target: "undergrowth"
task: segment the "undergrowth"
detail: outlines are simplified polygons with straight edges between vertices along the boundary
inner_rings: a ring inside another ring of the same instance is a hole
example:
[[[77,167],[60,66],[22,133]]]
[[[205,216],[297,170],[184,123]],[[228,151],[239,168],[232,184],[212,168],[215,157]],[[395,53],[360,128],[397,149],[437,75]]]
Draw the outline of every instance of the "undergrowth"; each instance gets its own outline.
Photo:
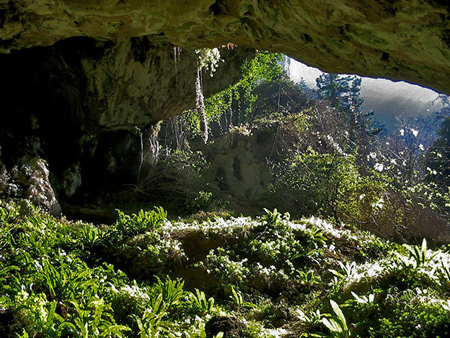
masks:
[[[109,226],[59,220],[32,206],[24,212],[17,203],[0,203],[0,336],[7,337],[303,337],[448,337],[450,330],[450,257],[445,247],[440,250],[429,250],[425,239],[421,245],[397,245],[366,232],[353,230],[315,218],[292,221],[289,215],[267,210],[264,216],[254,219],[244,217],[187,222],[169,222],[162,207],[129,215],[119,211],[117,221]],[[221,332],[212,325],[224,318],[239,322],[234,331],[225,329]]]

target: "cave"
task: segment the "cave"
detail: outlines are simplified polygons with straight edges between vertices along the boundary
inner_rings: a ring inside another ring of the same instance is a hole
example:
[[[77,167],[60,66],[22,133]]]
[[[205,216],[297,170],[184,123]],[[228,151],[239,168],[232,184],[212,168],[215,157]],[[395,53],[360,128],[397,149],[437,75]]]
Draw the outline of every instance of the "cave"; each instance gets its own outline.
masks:
[[[139,133],[151,133],[157,122],[176,115],[195,105],[196,49],[220,47],[224,61],[213,78],[205,76],[204,90],[207,97],[239,79],[240,71],[239,64],[258,50],[280,52],[331,73],[346,73],[408,81],[450,94],[450,5],[445,1],[430,0],[416,1],[397,0],[343,1],[204,0],[194,1],[95,0],[91,1],[31,1],[7,0],[0,2],[0,65],[2,77],[0,96],[2,120],[0,128],[0,175],[9,176],[13,168],[39,167],[35,159],[43,159],[50,172],[41,175],[47,187],[40,202],[50,208],[58,204],[52,196],[52,189],[59,200],[78,200],[85,191],[96,190],[113,183],[132,184],[139,169],[138,154],[140,150]],[[0,188],[6,197],[15,187],[5,183]]]

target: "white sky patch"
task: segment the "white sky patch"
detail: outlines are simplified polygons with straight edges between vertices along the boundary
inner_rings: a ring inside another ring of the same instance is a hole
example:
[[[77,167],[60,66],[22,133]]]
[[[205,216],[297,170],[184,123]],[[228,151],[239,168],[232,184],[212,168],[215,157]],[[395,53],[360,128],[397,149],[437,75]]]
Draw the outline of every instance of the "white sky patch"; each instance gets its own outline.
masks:
[[[402,97],[407,99],[426,102],[434,100],[438,95],[435,91],[413,84],[402,81],[393,81],[383,78],[378,78],[362,77],[362,84],[361,89],[363,97],[366,91],[372,89],[372,90],[376,89],[376,92],[380,94],[380,97],[387,95],[389,97],[395,96]],[[290,78],[295,82],[299,82],[303,79],[308,85],[315,88],[316,87],[316,83],[315,79],[319,77],[323,72],[316,68],[308,66],[294,59],[290,58],[289,70]]]
[[[298,83],[303,79],[309,87],[316,88],[316,83],[315,79],[319,77],[323,72],[316,68],[310,67],[297,61],[294,59],[290,58],[289,70],[288,70],[290,77],[293,81]]]
[[[375,78],[363,77],[361,87],[361,95],[365,100],[364,108],[369,111],[373,109],[377,112],[384,109],[383,105],[380,106],[380,102],[388,102],[395,115],[401,114],[414,115],[431,113],[436,110],[440,109],[441,105],[436,100],[438,93],[430,89],[402,81],[393,81],[382,78]],[[310,67],[295,60],[296,59],[289,58],[288,66],[287,70],[292,80],[298,83],[303,79],[310,88],[316,88],[316,80],[323,72],[316,68]],[[392,107],[394,101],[396,106]]]
[[[377,78],[363,78],[362,82],[361,91],[363,96],[370,90],[374,91],[380,95],[380,97],[384,96],[391,97],[401,97],[408,100],[427,102],[432,101],[437,98],[438,94],[433,90],[416,85],[412,84],[402,81],[395,82],[387,79]]]

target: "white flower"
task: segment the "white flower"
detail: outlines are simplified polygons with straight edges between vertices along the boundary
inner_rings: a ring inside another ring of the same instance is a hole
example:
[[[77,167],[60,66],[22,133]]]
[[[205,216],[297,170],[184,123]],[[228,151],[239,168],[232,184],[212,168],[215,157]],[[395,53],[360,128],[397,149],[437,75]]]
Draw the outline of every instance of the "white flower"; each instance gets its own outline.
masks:
[[[404,136],[404,131],[405,133],[404,129],[400,129],[399,131],[401,136]]]
[[[384,165],[381,163],[376,163],[374,169],[380,172],[382,172],[384,169]]]
[[[385,199],[381,198],[379,200],[372,205],[372,207],[379,209],[382,209],[384,204],[384,200]]]
[[[116,286],[111,283],[109,283],[110,285],[111,291],[116,292],[114,293],[118,293],[120,291],[115,287]]]
[[[426,149],[424,148],[423,144],[420,144],[419,147],[419,149],[423,151],[424,150]]]
[[[419,131],[412,128],[410,129],[411,131],[415,138],[416,137],[418,136]]]
[[[426,168],[429,173],[435,175],[437,175],[437,171],[428,167]]]

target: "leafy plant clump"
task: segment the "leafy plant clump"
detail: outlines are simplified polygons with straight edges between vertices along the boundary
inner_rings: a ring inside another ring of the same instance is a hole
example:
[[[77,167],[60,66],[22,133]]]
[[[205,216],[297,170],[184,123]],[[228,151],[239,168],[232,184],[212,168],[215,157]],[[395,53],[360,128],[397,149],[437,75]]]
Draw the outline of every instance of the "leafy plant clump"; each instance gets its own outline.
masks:
[[[166,213],[161,207],[128,216],[120,211],[116,224],[108,226],[58,220],[31,205],[28,214],[20,214],[18,204],[2,202],[0,206],[1,223],[0,230],[0,335],[6,337],[227,337],[238,330],[243,337],[444,337],[449,335],[450,307],[448,296],[450,289],[450,256],[444,246],[439,250],[431,250],[424,240],[421,245],[398,245],[361,231],[352,230],[315,218],[293,221],[288,214],[267,210],[263,216],[255,219],[243,217],[189,222],[169,222]],[[212,327],[217,323],[225,323],[230,326]]]

